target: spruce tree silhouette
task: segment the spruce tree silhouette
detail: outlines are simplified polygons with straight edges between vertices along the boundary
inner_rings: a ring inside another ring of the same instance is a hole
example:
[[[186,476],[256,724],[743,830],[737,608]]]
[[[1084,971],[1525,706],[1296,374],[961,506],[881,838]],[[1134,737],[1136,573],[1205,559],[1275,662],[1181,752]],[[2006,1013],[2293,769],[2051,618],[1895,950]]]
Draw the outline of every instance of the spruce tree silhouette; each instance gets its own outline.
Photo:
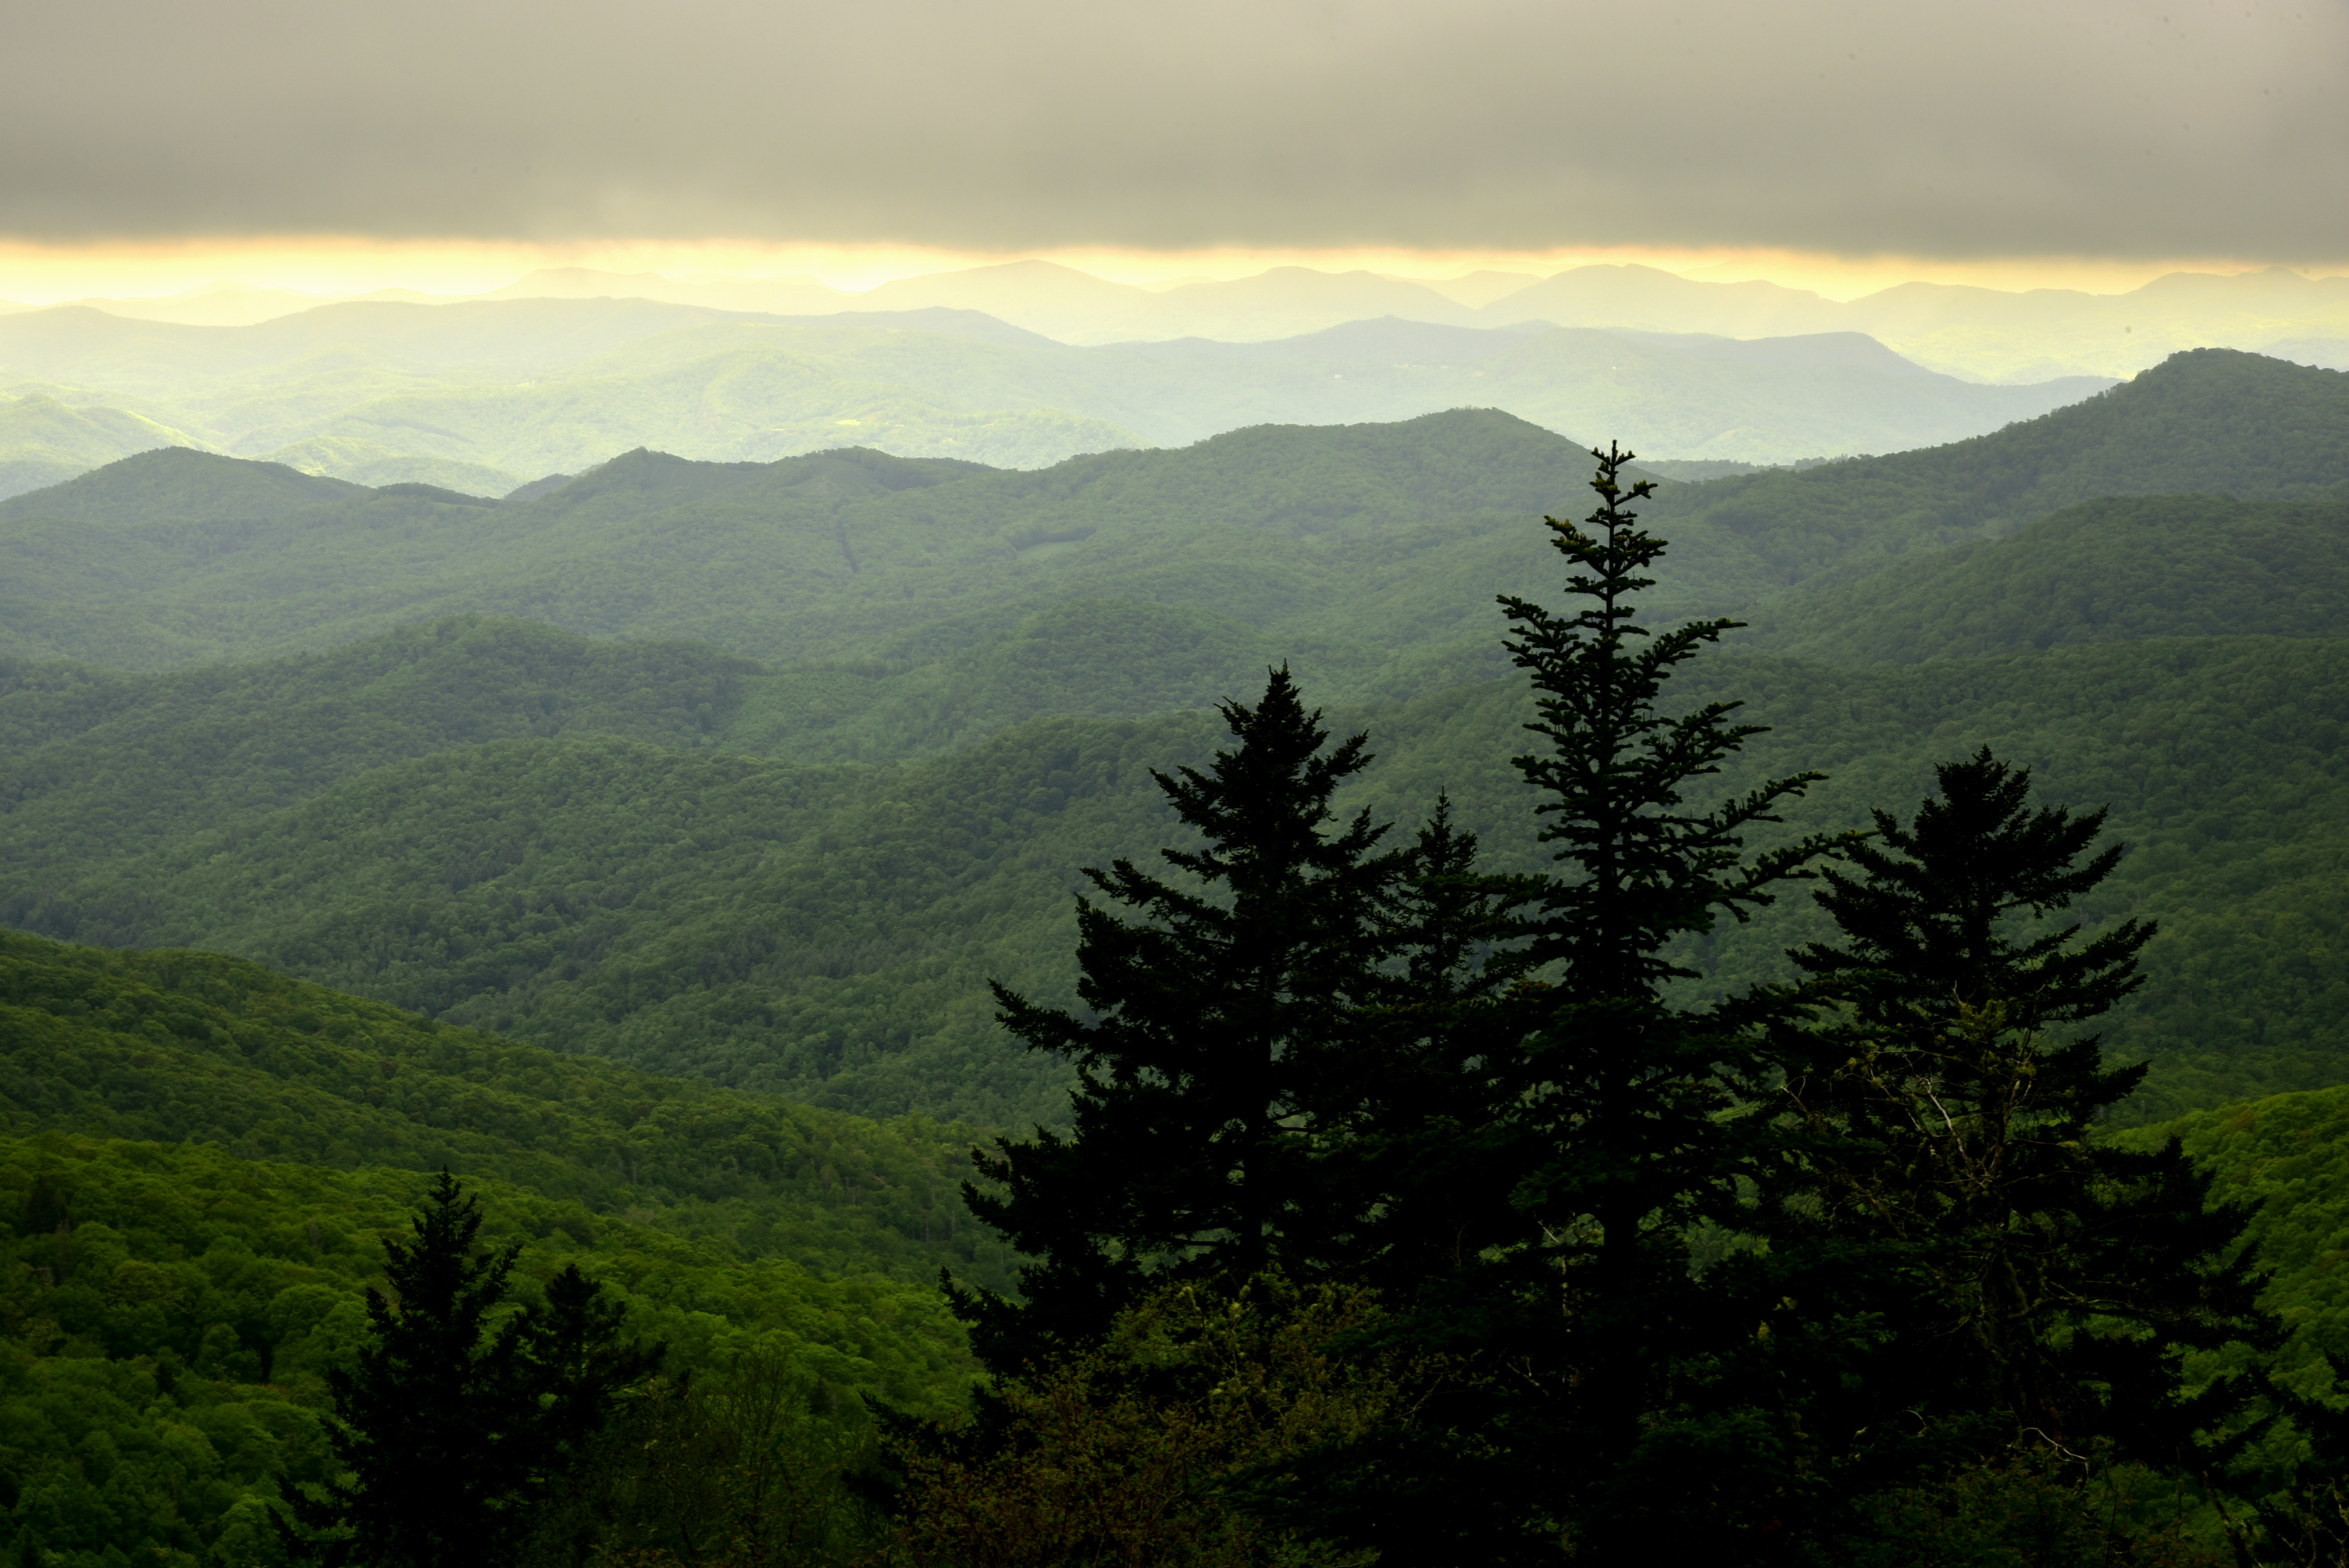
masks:
[[[2145,1078],[2146,1065],[2106,1066],[2098,1037],[2081,1028],[2142,985],[2137,959],[2155,928],[2128,918],[2091,937],[2056,917],[2110,874],[2124,848],[2094,850],[2106,814],[2030,805],[2030,771],[2001,762],[1987,749],[1937,769],[1938,790],[1907,823],[1878,810],[1875,841],[1850,851],[1857,875],[1830,869],[1818,901],[1841,935],[1790,954],[1838,1011],[1825,1026],[1779,1034],[1783,1097],[1799,1135],[1799,1161],[1765,1183],[1764,1230],[1778,1259],[1775,1295],[1799,1273],[1837,1276],[1833,1289],[1797,1291],[1817,1304],[1837,1294],[1878,1326],[1877,1352],[1817,1382],[1843,1407],[1811,1430],[1913,1436],[1936,1423],[1951,1444],[1978,1450],[2020,1439],[2078,1449],[2103,1437],[2128,1454],[2199,1473],[2222,1456],[2197,1442],[2252,1391],[2247,1380],[2221,1377],[2189,1396],[2178,1362],[2188,1352],[2273,1338],[2247,1257],[2232,1257],[2250,1213],[2210,1199],[2211,1176],[2195,1168],[2176,1140],[2142,1152],[2095,1139],[2095,1125]]]
[[[1123,861],[1085,872],[1107,904],[1079,900],[1081,995],[1092,1018],[1038,1006],[998,985],[1001,1022],[1030,1049],[1064,1054],[1079,1069],[1069,1134],[1042,1129],[978,1157],[978,1171],[1002,1192],[964,1187],[970,1210],[1035,1261],[1021,1269],[1023,1302],[949,1288],[982,1358],[999,1373],[1050,1360],[1097,1336],[1154,1274],[1247,1275],[1275,1262],[1309,1277],[1349,1227],[1314,1158],[1337,1120],[1333,1105],[1359,1007],[1380,995],[1387,950],[1381,909],[1402,863],[1365,813],[1337,824],[1330,795],[1368,761],[1361,735],[1330,748],[1319,711],[1307,712],[1286,667],[1272,673],[1259,703],[1222,706],[1237,748],[1216,753],[1209,769],[1154,775],[1181,820],[1205,841],[1197,850],[1163,851],[1183,882],[1167,881]]]
[[[1347,1222],[1327,1247],[1332,1273],[1381,1289],[1391,1307],[1401,1310],[1423,1296],[1444,1303],[1433,1318],[1468,1333],[1483,1281],[1474,1261],[1522,1237],[1525,1226],[1509,1198],[1525,1172],[1511,1158],[1520,1150],[1505,1121],[1510,1086],[1494,1069],[1513,1049],[1519,1012],[1508,1003],[1506,976],[1485,959],[1513,931],[1516,905],[1537,885],[1528,879],[1480,872],[1478,836],[1455,827],[1448,797],[1441,799],[1403,860],[1382,912],[1392,971],[1355,1020],[1355,1042],[1326,1079],[1332,1129],[1322,1159],[1334,1213]]]
[[[477,1203],[444,1169],[413,1224],[413,1240],[385,1239],[388,1295],[370,1286],[366,1300],[375,1342],[361,1350],[355,1367],[328,1373],[336,1409],[329,1440],[349,1479],[331,1484],[324,1499],[295,1494],[289,1500],[300,1530],[284,1529],[289,1548],[303,1557],[376,1568],[486,1568],[508,1563],[528,1525],[533,1470],[538,1469],[538,1403],[521,1373],[519,1332],[492,1333],[489,1316],[505,1295],[520,1243],[490,1252],[475,1245],[481,1221]]]
[[[20,1204],[19,1232],[27,1236],[51,1233],[70,1221],[70,1195],[57,1184],[50,1173],[38,1172],[27,1189]]]
[[[1543,748],[1513,760],[1543,797],[1541,837],[1563,869],[1541,881],[1496,972],[1519,980],[1521,1040],[1506,1098],[1526,1169],[1516,1201],[1532,1231],[1502,1261],[1514,1277],[1487,1293],[1522,1305],[1514,1350],[1530,1389],[1516,1451],[1547,1450],[1549,1495],[1562,1500],[1577,1542],[1601,1561],[1623,1560],[1667,1518],[1687,1523],[1690,1465],[1685,1452],[1646,1462],[1642,1417],[1663,1403],[1674,1357],[1691,1351],[1697,1305],[1687,1237],[1698,1222],[1733,1212],[1744,1156],[1724,1116],[1755,1062],[1760,1018],[1751,1000],[1734,1008],[1676,1003],[1670,988],[1698,975],[1671,957],[1671,944],[1773,901],[1773,889],[1845,841],[1831,834],[1749,853],[1744,838],[1821,775],[1774,779],[1706,810],[1688,798],[1761,727],[1733,721],[1738,703],[1715,701],[1674,714],[1663,698],[1675,671],[1740,623],[1697,619],[1655,634],[1638,623],[1634,605],[1667,542],[1640,529],[1630,503],[1652,495],[1653,481],[1624,482],[1633,454],[1610,445],[1590,482],[1601,503],[1582,526],[1545,519],[1570,569],[1564,588],[1581,608],[1561,614],[1523,597],[1503,596],[1514,662],[1531,676]],[[1565,1322],[1557,1323],[1560,1274],[1567,1285]]]

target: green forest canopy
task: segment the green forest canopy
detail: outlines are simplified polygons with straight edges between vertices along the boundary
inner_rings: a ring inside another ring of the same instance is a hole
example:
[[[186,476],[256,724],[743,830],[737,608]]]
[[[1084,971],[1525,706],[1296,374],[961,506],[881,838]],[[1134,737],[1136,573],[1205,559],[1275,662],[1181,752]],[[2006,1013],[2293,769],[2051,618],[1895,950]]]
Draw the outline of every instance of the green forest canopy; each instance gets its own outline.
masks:
[[[457,1022],[880,1116],[909,1111],[998,1122],[1055,1115],[1057,1068],[1014,1054],[996,1033],[982,986],[988,975],[1065,997],[1075,867],[1154,850],[1167,831],[1149,770],[1204,756],[1216,727],[1197,712],[1133,721],[1032,717],[980,742],[912,760],[820,763],[823,733],[790,730],[766,696],[790,682],[699,649],[595,644],[520,623],[450,621],[309,659],[147,677],[20,666],[0,691],[0,850],[9,865],[0,920],[78,942],[213,946]],[[2154,984],[2125,1019],[2126,1042],[2159,1064],[2140,1114],[2334,1079],[2349,998],[2333,979],[2348,916],[2336,871],[2349,849],[2336,757],[2349,705],[2349,642],[2207,637],[2118,642],[1905,666],[1836,666],[1756,657],[1715,660],[1687,694],[1739,696],[1773,729],[1749,753],[1757,770],[1818,765],[1832,776],[1790,819],[1788,830],[1858,824],[1869,805],[1921,794],[1932,763],[1984,742],[2033,765],[2049,799],[2114,807],[2114,831],[2135,847],[2093,917],[2158,913],[2168,928],[2147,958]],[[1370,729],[1377,759],[1356,798],[1407,827],[1442,789],[1502,865],[1531,866],[1537,852],[1507,763],[1525,698],[1500,680],[1339,716]],[[1712,939],[1698,958],[1724,982],[1766,974],[1806,917],[1799,901]],[[967,725],[944,707],[917,709],[948,738]]]

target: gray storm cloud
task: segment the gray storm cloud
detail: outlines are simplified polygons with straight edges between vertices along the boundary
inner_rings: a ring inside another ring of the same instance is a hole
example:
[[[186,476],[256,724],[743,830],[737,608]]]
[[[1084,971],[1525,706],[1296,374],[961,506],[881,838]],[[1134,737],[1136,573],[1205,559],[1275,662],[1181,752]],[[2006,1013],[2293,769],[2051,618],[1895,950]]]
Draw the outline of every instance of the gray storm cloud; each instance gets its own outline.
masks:
[[[1052,0],[838,5],[422,3],[19,4],[9,6],[0,99],[0,233],[36,241],[298,232],[550,240],[638,236],[905,241],[960,247],[1729,244],[1945,254],[2222,255],[2306,263],[2349,257],[2349,4],[2059,4],[1574,5],[1502,1],[1150,5]]]

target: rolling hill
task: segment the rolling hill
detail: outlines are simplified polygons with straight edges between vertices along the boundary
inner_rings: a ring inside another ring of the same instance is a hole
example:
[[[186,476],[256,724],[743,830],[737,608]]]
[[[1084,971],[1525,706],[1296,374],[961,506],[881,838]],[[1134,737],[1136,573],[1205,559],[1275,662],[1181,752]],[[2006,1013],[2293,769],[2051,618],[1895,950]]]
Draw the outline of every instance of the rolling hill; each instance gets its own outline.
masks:
[[[2250,500],[2311,497],[2349,480],[2349,450],[2338,435],[2349,423],[2349,375],[2225,350],[2186,352],[2095,398],[1983,437],[1915,452],[1736,476],[1675,490],[1651,513],[1654,526],[1674,540],[1678,557],[1666,582],[1717,604],[1744,605],[1777,589],[1832,572],[1863,573],[1891,555],[1940,549],[2003,533],[2066,506],[2109,496],[2199,492]]]
[[[450,1021],[874,1115],[919,1111],[999,1122],[1057,1115],[1060,1068],[1014,1053],[992,1025],[988,977],[1067,997],[1077,866],[1155,849],[1168,824],[1149,770],[1199,760],[1218,738],[1211,714],[1116,721],[1040,715],[936,756],[819,763],[788,702],[802,678],[688,646],[595,644],[527,624],[455,621],[281,664],[143,676],[18,665],[0,687],[0,921],[77,942],[213,946]],[[1813,766],[1831,774],[1784,830],[1862,824],[1869,806],[1904,807],[1927,789],[1932,764],[1984,743],[2033,766],[2050,799],[2114,808],[2114,830],[2136,848],[2089,915],[2161,917],[2150,988],[2118,1025],[2117,1044],[2160,1064],[2137,1115],[2326,1081],[2344,1068],[2349,996],[2329,980],[2349,917],[2337,874],[2349,843],[2336,753],[2349,717],[2349,643],[2250,637],[2098,644],[2011,656],[1861,668],[1723,655],[1693,677],[1687,696],[1743,698],[1770,731],[1721,788]],[[1498,679],[1341,716],[1370,729],[1378,759],[1355,798],[1407,826],[1444,790],[1503,868],[1539,863],[1525,793],[1507,763],[1526,714],[1521,685]],[[1712,940],[1692,958],[1726,985],[1778,973],[1777,952],[1808,930],[1800,903]],[[1116,678],[1078,641],[1062,679]]]
[[[1794,657],[1891,663],[2014,653],[2070,644],[2173,636],[2349,636],[2349,494],[2337,488],[2306,502],[2259,502],[2209,496],[2137,497],[2085,502],[2039,520],[2007,536],[1898,562],[1866,576],[1767,601],[1751,613],[1750,646]]]
[[[973,1364],[934,1285],[936,1266],[1008,1284],[1001,1248],[961,1214],[953,1186],[968,1165],[964,1130],[916,1122],[885,1127],[528,1047],[336,994],[212,954],[109,954],[0,933],[0,1327],[9,1375],[0,1386],[0,1496],[24,1556],[105,1564],[133,1549],[161,1562],[281,1562],[269,1507],[285,1483],[326,1476],[325,1374],[366,1339],[365,1291],[381,1282],[382,1236],[405,1229],[434,1170],[450,1168],[484,1205],[484,1240],[521,1247],[515,1295],[528,1301],[564,1265],[582,1266],[626,1308],[632,1333],[665,1343],[672,1373],[711,1375],[761,1357],[792,1382],[811,1421],[862,1421],[864,1398],[938,1412],[957,1406]]]
[[[0,402],[0,500],[51,486],[121,458],[159,448],[197,444],[187,434],[136,414],[114,408],[74,407],[45,393],[32,393]]]

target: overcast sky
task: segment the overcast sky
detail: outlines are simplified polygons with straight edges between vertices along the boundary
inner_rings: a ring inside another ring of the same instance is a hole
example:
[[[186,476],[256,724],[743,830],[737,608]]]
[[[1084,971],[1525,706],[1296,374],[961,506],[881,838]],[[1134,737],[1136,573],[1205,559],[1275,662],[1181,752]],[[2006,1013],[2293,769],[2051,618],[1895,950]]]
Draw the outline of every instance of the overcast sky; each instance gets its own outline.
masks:
[[[528,240],[730,235],[786,241],[886,241],[999,251],[1060,247],[1742,245],[1928,255],[2221,256],[2307,265],[2349,261],[2349,0],[2165,4],[1546,5],[1495,0],[1119,4],[1112,0],[801,4],[325,0],[88,0],[72,5],[6,0],[0,115],[0,236],[43,243],[281,233]]]

